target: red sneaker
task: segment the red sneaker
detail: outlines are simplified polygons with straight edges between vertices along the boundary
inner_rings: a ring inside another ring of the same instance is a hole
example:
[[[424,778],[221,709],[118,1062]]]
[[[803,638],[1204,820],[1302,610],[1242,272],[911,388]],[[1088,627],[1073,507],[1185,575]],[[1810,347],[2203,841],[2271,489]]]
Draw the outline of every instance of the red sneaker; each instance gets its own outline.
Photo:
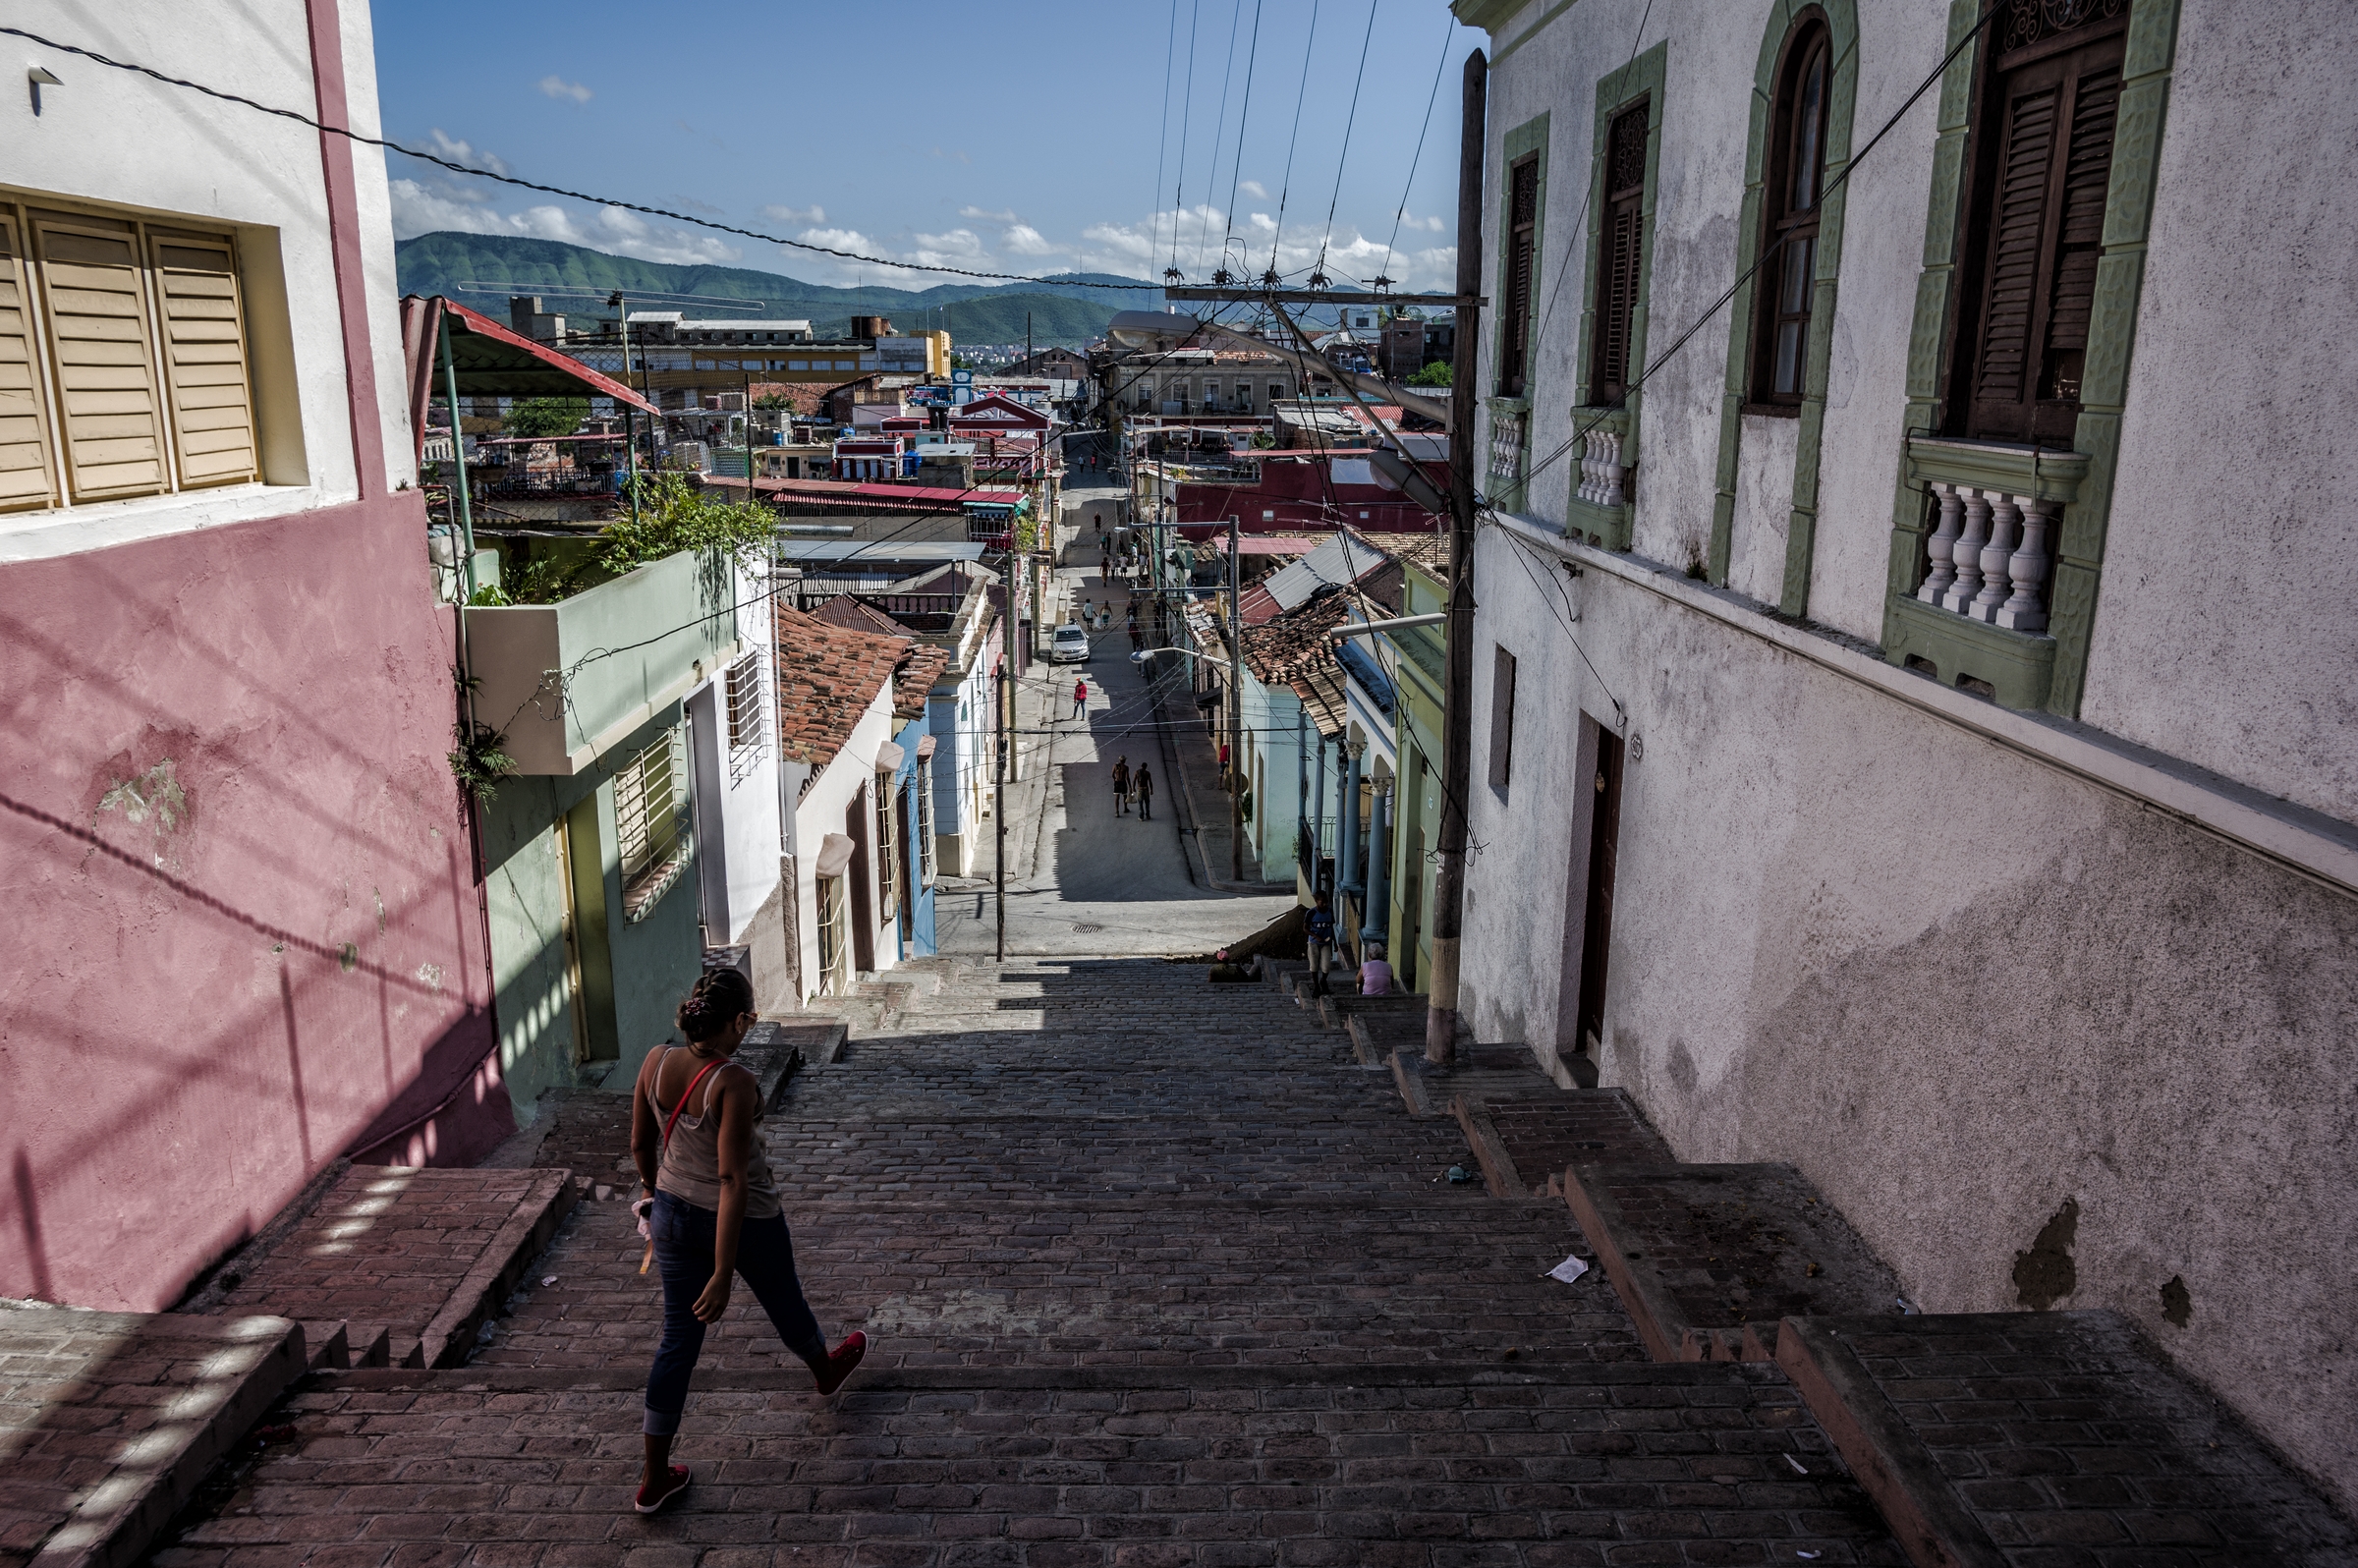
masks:
[[[654,1514],[687,1489],[691,1482],[691,1473],[686,1466],[673,1465],[668,1467],[664,1479],[653,1485],[644,1484],[638,1489],[635,1502],[636,1510],[643,1514]]]
[[[829,1353],[824,1369],[814,1372],[817,1391],[823,1396],[832,1395],[841,1387],[865,1357],[868,1344],[865,1332],[855,1331]]]

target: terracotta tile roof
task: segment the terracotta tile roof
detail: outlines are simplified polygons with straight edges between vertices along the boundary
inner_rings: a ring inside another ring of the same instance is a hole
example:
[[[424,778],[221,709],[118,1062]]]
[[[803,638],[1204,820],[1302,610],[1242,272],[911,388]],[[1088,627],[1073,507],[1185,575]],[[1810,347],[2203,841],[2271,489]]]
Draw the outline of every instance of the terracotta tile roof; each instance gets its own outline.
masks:
[[[779,731],[782,756],[822,769],[841,750],[879,692],[885,690],[912,645],[910,640],[840,629],[781,603],[775,607]]]
[[[913,645],[894,672],[894,709],[897,718],[905,722],[923,716],[926,709],[930,689],[950,660],[950,649],[939,645],[919,644]]]
[[[838,594],[825,600],[817,610],[809,613],[831,626],[873,636],[894,637],[906,636],[905,630],[891,618],[850,594]]]

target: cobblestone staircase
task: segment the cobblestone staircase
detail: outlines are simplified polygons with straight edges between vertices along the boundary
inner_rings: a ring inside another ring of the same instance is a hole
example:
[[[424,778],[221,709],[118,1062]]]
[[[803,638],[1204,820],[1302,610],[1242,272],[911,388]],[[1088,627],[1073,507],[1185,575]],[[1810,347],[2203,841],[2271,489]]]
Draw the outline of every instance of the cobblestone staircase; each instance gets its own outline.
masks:
[[[659,1299],[623,1203],[578,1204],[464,1366],[320,1372],[280,1408],[297,1440],[261,1453],[187,1519],[158,1568],[750,1568],[798,1563],[1084,1565],[1841,1562],[2177,1563],[2280,1560],[2248,1543],[2198,1547],[2150,1539],[2159,1515],[2110,1514],[2131,1545],[2063,1549],[2020,1491],[2003,1520],[1951,1470],[1939,1479],[1995,1547],[1905,1514],[1879,1465],[1899,1452],[1863,1385],[1947,1464],[1917,1413],[1945,1399],[1911,1333],[1941,1319],[1809,1317],[1803,1362],[1735,1359],[1741,1344],[1656,1345],[1632,1258],[1567,1285],[1545,1274],[1569,1254],[1593,1257],[1566,1196],[1599,1161],[1677,1170],[1625,1096],[1560,1090],[1527,1058],[1476,1048],[1445,1078],[1369,1054],[1347,1032],[1273,984],[1211,986],[1201,967],[1151,961],[930,962],[842,1004],[843,1042],[784,1081],[765,1130],[812,1303],[830,1336],[865,1325],[876,1348],[849,1391],[822,1402],[743,1291],[708,1339],[678,1453],[699,1478],[681,1509],[647,1520],[629,1512],[644,1373],[659,1333]],[[568,1100],[541,1148],[594,1160],[616,1132]],[[2222,1437],[2217,1485],[2255,1476],[2287,1507],[2308,1494]],[[2096,1421],[2056,1407],[2094,1368],[2064,1359],[2044,1393],[2010,1384],[2041,1419]],[[1969,1347],[1993,1379],[2018,1373],[2023,1350],[2001,1336]],[[2330,1534],[2315,1534],[2306,1561],[2343,1561]],[[1452,1187],[1442,1173],[1473,1162],[1486,1182]],[[2147,1411],[2177,1397],[2150,1382]]]

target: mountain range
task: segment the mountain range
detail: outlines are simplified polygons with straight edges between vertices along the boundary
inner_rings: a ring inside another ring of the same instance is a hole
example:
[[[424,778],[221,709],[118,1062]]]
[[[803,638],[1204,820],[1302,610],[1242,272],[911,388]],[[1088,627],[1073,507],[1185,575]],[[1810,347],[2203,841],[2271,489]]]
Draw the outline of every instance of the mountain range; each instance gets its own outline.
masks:
[[[1022,343],[1029,317],[1034,344],[1077,346],[1103,334],[1107,321],[1120,310],[1162,308],[1161,286],[1108,274],[1065,274],[1035,283],[988,285],[942,284],[917,291],[872,285],[847,288],[809,283],[782,274],[726,266],[652,262],[547,240],[443,231],[419,236],[396,244],[398,283],[403,294],[441,294],[505,322],[511,294],[538,294],[547,312],[606,316],[608,296],[620,289],[635,308],[671,308],[717,317],[750,313],[810,320],[820,337],[843,334],[853,314],[884,314],[903,332],[947,327],[956,342]]]

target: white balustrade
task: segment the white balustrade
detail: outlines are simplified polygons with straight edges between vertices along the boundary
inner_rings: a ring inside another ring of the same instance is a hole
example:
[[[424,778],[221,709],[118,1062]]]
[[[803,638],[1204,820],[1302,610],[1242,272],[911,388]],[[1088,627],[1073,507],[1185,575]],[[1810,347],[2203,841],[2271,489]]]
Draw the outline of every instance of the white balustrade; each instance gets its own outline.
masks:
[[[1937,525],[1926,540],[1929,570],[1915,597],[1953,613],[2020,632],[2044,632],[2049,616],[2041,593],[2051,559],[2046,546],[2056,507],[2053,501],[1934,480],[1929,486],[1940,504]]]
[[[1958,614],[1967,614],[1982,586],[1981,553],[1989,535],[1991,506],[1986,496],[1979,490],[1968,489],[1963,492],[1966,516],[1963,529],[1952,548],[1953,582],[1939,601],[1942,608]]]
[[[2007,568],[2013,590],[2011,596],[1994,613],[1997,626],[2025,632],[2042,632],[2048,624],[2048,613],[2040,595],[2050,562],[2046,546],[2053,503],[2026,497],[2021,499],[2022,531],[2020,542],[2008,559]]]
[[[1581,480],[1576,493],[1583,500],[1601,507],[1620,507],[1625,501],[1622,435],[1600,423],[1587,432],[1580,467]]]
[[[1938,605],[1955,579],[1953,549],[1959,538],[1961,518],[1964,509],[1963,492],[1958,485],[1935,480],[1930,487],[1938,500],[1939,516],[1936,532],[1926,540],[1930,569],[1915,596],[1922,602]]]
[[[1500,497],[1522,481],[1528,423],[1526,415],[1494,410],[1491,416],[1489,462],[1486,489],[1491,497]]]

